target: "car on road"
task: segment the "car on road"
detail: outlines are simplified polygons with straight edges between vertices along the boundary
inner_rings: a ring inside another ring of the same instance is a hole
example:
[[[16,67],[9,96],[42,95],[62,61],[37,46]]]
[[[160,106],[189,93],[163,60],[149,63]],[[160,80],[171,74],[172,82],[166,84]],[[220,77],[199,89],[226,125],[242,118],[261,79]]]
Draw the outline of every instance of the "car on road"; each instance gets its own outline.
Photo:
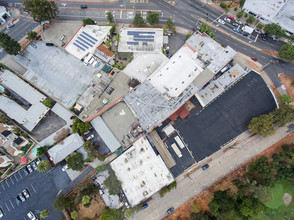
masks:
[[[148,204],[146,203],[142,206],[142,210],[147,208],[148,206]]]
[[[6,28],[8,29],[14,26],[14,24],[12,23],[8,23],[10,24],[7,24]]]
[[[255,57],[251,57],[252,60],[256,62],[257,60],[257,58]]]
[[[89,135],[86,139],[88,140],[86,141],[88,141],[92,139],[93,137],[94,139],[94,134]]]
[[[83,9],[87,9],[87,5],[81,5],[80,8]]]
[[[218,19],[218,22],[222,24],[225,24],[224,20],[220,19]]]
[[[230,20],[234,20],[234,17],[229,15],[228,17]]]
[[[224,20],[225,21],[229,23],[232,22],[230,21],[232,20],[227,17],[225,17]]]
[[[240,25],[238,23],[234,22],[233,22],[232,26],[233,24],[233,26],[238,27]]]
[[[0,217],[1,219],[4,215],[4,213],[2,209],[0,207]]]
[[[209,168],[209,166],[210,165],[206,164],[200,168],[203,170],[205,170]]]
[[[25,202],[26,199],[25,198],[20,192],[17,197],[18,197],[21,202]]]
[[[29,163],[26,167],[29,173],[32,173],[33,171],[32,167]]]
[[[171,214],[174,210],[174,207],[169,208],[166,212],[167,214]]]
[[[23,196],[27,199],[31,196],[30,195],[27,189],[24,189],[22,192]]]
[[[250,35],[246,32],[243,32],[242,35],[246,37]]]
[[[238,30],[240,29],[235,28],[232,30],[237,33],[241,32]]]
[[[30,220],[38,220],[38,219],[32,211],[31,211],[26,215],[28,216]]]
[[[34,171],[37,170],[37,166],[35,161],[34,160],[31,164],[32,167]]]

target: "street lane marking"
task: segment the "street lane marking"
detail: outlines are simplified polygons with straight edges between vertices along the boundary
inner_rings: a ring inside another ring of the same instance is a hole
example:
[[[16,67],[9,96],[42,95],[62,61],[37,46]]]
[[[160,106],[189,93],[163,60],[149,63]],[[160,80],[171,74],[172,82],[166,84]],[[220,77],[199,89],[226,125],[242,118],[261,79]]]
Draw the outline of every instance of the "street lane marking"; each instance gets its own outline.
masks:
[[[31,186],[34,192],[37,193],[32,184],[31,185]]]
[[[12,204],[11,200],[9,200],[11,204],[11,205],[13,208],[14,210],[15,208],[13,204]]]
[[[10,210],[7,205],[5,202],[5,204],[6,206],[9,212],[10,212]]]

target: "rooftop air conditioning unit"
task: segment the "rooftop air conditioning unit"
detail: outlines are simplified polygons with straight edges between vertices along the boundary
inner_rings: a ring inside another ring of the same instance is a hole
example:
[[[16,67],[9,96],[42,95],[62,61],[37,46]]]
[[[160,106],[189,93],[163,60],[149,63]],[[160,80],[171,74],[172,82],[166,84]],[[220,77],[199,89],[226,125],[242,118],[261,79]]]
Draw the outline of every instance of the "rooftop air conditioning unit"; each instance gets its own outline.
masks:
[[[108,103],[108,99],[104,98],[106,99],[103,99],[102,103],[104,104],[104,105]]]

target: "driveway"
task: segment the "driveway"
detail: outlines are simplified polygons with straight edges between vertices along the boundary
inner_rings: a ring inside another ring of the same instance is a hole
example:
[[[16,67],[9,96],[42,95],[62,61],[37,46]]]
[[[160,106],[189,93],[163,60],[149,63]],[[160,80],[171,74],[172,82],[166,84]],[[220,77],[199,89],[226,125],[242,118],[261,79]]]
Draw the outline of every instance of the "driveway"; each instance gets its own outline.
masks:
[[[39,214],[42,210],[46,209],[50,211],[49,218],[47,219],[59,219],[64,215],[58,211],[53,209],[52,205],[57,197],[57,193],[67,185],[70,183],[70,180],[66,173],[62,171],[62,164],[60,164],[56,167],[51,169],[45,173],[41,173],[37,171],[33,171],[31,174],[26,175],[23,168],[2,183],[0,187],[0,207],[4,213],[4,217],[0,220],[18,220],[22,219],[24,220],[28,220],[27,213],[32,210],[34,213]],[[30,197],[25,201],[21,203],[17,204],[15,197],[16,197],[18,193],[21,193],[23,189],[27,189],[30,195]],[[41,158],[45,160],[45,157]]]

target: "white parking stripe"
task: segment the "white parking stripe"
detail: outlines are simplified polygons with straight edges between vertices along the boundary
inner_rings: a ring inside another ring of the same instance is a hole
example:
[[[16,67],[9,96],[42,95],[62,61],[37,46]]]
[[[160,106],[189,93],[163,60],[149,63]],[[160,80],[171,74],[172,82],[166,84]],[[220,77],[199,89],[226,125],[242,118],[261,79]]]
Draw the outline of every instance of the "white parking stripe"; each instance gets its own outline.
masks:
[[[13,208],[14,209],[15,208],[11,201],[12,200],[9,200],[11,205]]]
[[[5,191],[4,185],[5,184],[1,184],[2,187]]]
[[[21,178],[22,180],[22,174],[21,176],[20,172],[18,172]]]
[[[31,186],[34,192],[37,193],[32,184],[31,185]]]
[[[12,179],[12,176],[10,179],[13,185],[14,185],[14,183]]]
[[[5,181],[8,187],[9,189],[10,187],[8,183],[8,180]]]
[[[14,176],[15,178],[18,183],[18,181],[17,176],[15,174]]]
[[[8,211],[10,212],[10,210],[7,205],[5,202],[5,206],[6,205]]]

